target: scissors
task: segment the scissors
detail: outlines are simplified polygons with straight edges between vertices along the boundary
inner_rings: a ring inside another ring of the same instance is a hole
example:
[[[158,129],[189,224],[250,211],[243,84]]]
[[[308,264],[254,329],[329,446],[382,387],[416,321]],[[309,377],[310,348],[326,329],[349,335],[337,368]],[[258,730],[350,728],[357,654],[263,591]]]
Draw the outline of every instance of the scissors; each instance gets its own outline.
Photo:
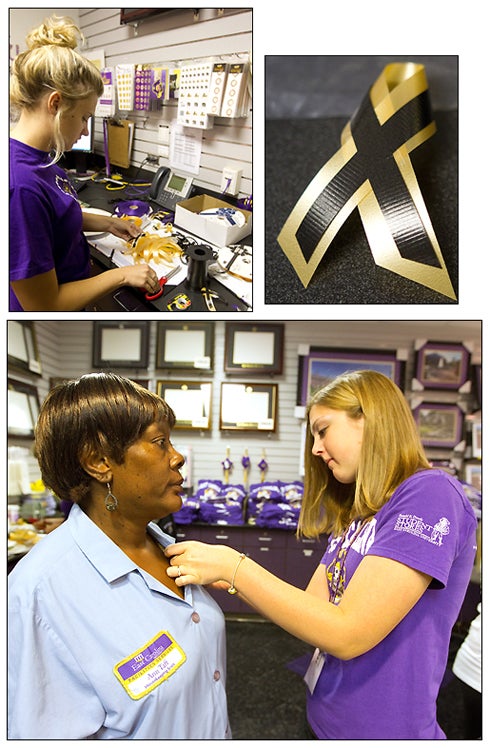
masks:
[[[208,310],[211,311],[217,311],[214,303],[214,299],[218,299],[221,300],[219,295],[215,292],[205,287],[201,287],[201,291]]]
[[[152,301],[158,299],[163,294],[165,286],[169,279],[175,275],[181,268],[180,266],[177,266],[165,276],[161,277],[159,280],[160,289],[156,293],[152,294],[148,293],[145,293],[145,297],[148,301]]]

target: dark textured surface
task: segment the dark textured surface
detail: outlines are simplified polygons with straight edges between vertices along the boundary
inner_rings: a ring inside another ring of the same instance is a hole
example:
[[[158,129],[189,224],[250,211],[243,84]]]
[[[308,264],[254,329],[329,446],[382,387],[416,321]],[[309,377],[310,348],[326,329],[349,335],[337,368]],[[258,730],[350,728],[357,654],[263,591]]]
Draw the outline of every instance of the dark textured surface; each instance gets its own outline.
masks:
[[[277,236],[296,202],[317,172],[339,148],[341,131],[348,118],[293,120],[270,120],[266,122],[266,199],[265,300],[267,304],[447,304],[456,303],[447,297],[375,265],[357,209],[347,219],[324,256],[308,287],[304,288],[295,271],[277,242]],[[441,111],[434,114],[437,127],[436,134],[411,154],[411,159],[454,289],[458,293],[458,162],[457,158],[458,116],[456,111]]]
[[[230,722],[234,739],[298,740],[306,737],[304,723],[305,687],[301,677],[288,668],[288,664],[313,651],[309,647],[269,622],[250,622],[227,620],[227,635],[228,669],[227,686]],[[464,739],[463,724],[463,706],[461,694],[449,669],[438,699],[438,719],[449,740]],[[464,636],[455,633],[452,638],[450,657],[451,661]]]
[[[304,683],[300,677],[287,668],[287,663],[313,650],[270,622],[248,622],[227,620],[227,661],[228,665],[227,684],[229,715],[233,739],[298,739],[303,737],[305,713]]]
[[[347,55],[310,55],[306,56],[288,55],[268,55],[265,62],[266,82],[266,118],[294,119],[325,118],[341,116],[350,117],[374,81],[386,65],[395,62],[412,62],[425,65],[433,110],[456,110],[458,106],[458,57],[454,55]]]

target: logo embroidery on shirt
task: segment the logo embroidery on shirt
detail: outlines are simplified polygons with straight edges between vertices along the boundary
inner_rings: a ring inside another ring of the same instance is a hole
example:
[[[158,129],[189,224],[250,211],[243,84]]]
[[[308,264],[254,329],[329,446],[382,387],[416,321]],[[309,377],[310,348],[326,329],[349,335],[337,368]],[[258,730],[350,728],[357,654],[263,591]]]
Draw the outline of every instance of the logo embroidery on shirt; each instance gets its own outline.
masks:
[[[396,521],[394,529],[396,531],[407,532],[414,535],[435,545],[441,546],[443,541],[444,536],[449,534],[450,530],[450,522],[446,517],[442,517],[433,525],[427,523],[420,517],[410,514],[400,514]]]
[[[57,175],[56,174],[55,179],[56,185],[61,192],[72,197],[77,200],[77,195],[71,183],[68,179],[64,179]]]

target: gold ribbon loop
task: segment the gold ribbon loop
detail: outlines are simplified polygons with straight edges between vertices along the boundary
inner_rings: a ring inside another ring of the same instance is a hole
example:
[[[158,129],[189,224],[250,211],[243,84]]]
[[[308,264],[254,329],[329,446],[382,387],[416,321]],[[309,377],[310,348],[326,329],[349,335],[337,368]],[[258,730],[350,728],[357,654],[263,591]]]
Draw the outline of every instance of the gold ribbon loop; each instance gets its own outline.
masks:
[[[133,258],[135,263],[149,263],[151,260],[158,264],[162,262],[172,265],[174,260],[175,255],[181,256],[184,253],[180,246],[169,237],[163,237],[143,233],[127,244],[129,248],[124,251],[124,254],[130,254]]]
[[[393,63],[385,68],[342,133],[340,148],[315,176],[296,204],[278,236],[278,242],[306,288],[335,236],[354,209],[358,208],[375,264],[456,300],[455,293],[408,154],[435,133],[430,106],[427,81],[423,65],[412,63]]]

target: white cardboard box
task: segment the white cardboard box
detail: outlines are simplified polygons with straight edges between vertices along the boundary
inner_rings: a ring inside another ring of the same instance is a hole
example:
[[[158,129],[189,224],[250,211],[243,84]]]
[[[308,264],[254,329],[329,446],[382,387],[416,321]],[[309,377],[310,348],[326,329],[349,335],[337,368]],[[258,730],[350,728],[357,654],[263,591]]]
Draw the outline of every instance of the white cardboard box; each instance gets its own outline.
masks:
[[[234,206],[222,200],[204,194],[176,203],[175,224],[180,227],[211,243],[221,247],[236,243],[252,232],[252,213],[244,209],[239,209],[246,219],[244,226],[235,226],[217,222],[212,218],[199,215],[200,212],[216,207],[220,207],[236,209]]]

